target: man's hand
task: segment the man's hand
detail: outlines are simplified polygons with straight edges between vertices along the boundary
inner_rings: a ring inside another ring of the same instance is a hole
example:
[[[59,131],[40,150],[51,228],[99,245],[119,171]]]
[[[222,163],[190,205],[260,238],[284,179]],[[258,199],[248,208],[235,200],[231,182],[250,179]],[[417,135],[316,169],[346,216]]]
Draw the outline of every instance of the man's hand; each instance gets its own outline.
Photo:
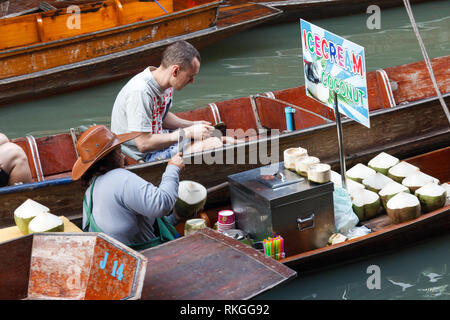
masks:
[[[168,161],[168,165],[175,165],[181,169],[182,170],[185,166],[184,161],[182,157],[182,153],[181,152],[176,154]]]
[[[214,131],[214,127],[210,125],[205,124],[209,122],[204,121],[205,123],[197,123],[184,129],[187,137],[196,140],[202,140],[207,138],[211,136],[212,132]]]

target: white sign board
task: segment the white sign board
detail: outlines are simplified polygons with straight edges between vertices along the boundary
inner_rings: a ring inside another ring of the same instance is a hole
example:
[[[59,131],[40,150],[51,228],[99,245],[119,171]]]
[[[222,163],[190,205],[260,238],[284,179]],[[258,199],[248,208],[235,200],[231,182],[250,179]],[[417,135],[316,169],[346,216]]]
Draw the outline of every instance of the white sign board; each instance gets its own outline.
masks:
[[[370,128],[366,74],[364,48],[360,46],[310,23],[301,19],[301,37],[305,77],[306,95],[333,109],[334,111],[334,93],[336,93],[338,98],[338,109],[340,113]]]

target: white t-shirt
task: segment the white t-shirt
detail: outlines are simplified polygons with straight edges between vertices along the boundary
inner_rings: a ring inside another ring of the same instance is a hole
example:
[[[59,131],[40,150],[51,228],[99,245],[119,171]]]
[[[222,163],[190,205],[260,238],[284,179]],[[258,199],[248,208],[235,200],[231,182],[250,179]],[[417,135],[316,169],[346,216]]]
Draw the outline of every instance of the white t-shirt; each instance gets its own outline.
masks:
[[[111,122],[111,131],[117,134],[121,134],[131,132],[148,132],[157,134],[163,133],[163,129],[162,125],[164,117],[172,104],[173,88],[169,88],[163,92],[150,70],[154,70],[154,67],[148,67],[143,71],[131,78],[121,90],[116,98],[112,111]],[[133,140],[125,143],[138,157],[146,157],[144,153],[139,152]]]

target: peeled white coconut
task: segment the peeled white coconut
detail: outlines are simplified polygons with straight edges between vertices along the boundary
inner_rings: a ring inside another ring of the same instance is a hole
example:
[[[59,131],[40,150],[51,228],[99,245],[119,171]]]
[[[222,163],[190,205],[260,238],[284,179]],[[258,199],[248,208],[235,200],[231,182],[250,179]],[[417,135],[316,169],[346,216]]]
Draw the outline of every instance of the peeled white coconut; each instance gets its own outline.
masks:
[[[362,184],[357,182],[346,177],[345,179],[346,189],[347,190],[349,194],[351,194],[365,188],[366,187]],[[342,187],[342,182],[341,175],[336,172],[332,170],[330,180],[338,187]]]
[[[317,183],[325,183],[330,181],[331,171],[331,166],[327,164],[319,163],[315,163],[317,164],[313,164],[308,167],[307,176],[308,180]]]
[[[367,189],[378,193],[379,191],[389,183],[394,181],[392,179],[379,172],[376,172],[375,174],[363,179],[362,183]]]
[[[439,180],[433,177],[422,172],[418,171],[411,174],[407,176],[402,180],[402,184],[409,188],[411,193],[413,194],[416,190],[425,185],[431,182],[436,183],[434,184],[439,184]]]
[[[319,158],[311,156],[303,156],[305,157],[298,158],[295,162],[295,169],[298,174],[306,177],[307,176],[308,168],[313,164],[321,163],[320,162]]]
[[[204,219],[198,218],[200,219],[190,219],[186,221],[185,225],[184,236],[192,234],[199,230],[206,228],[206,223]]]
[[[423,212],[429,212],[440,208],[444,206],[446,201],[446,191],[443,187],[431,182],[416,190],[415,194],[418,198],[420,202],[421,206]]]
[[[387,175],[389,169],[395,165],[399,163],[399,159],[388,154],[389,153],[382,152],[376,156],[369,161],[367,166],[382,174]]]
[[[296,169],[295,163],[297,159],[307,156],[307,150],[303,148],[300,147],[296,148],[289,148],[283,151],[284,159],[284,166],[285,168],[290,170],[295,171]]]
[[[392,178],[393,180],[397,182],[402,183],[403,179],[409,175],[420,171],[420,169],[419,168],[404,161],[402,161],[396,165],[392,167],[388,170],[388,177]]]
[[[189,218],[194,216],[202,211],[206,202],[207,195],[207,191],[205,187],[201,184],[193,181],[188,180],[184,180],[179,183],[178,197],[175,204],[175,210],[178,216],[182,217]]]
[[[64,225],[63,220],[59,217],[50,213],[38,214],[34,219],[32,219],[28,226],[28,233],[49,232],[64,232]]]
[[[27,200],[20,205],[20,206],[15,209],[14,214],[14,219],[16,224],[20,231],[24,234],[28,234],[28,226],[31,220],[37,216],[37,215],[49,212],[49,208],[31,199],[27,199]]]
[[[360,189],[360,190],[352,194],[352,206],[353,210],[358,217],[360,222],[371,218],[377,215],[381,207],[380,196],[376,193],[372,191],[365,189]]]
[[[351,179],[359,183],[362,183],[362,180],[376,173],[376,171],[364,165],[365,164],[358,163],[346,172],[346,176],[350,179]]]
[[[379,195],[380,195],[383,206],[386,208],[387,201],[395,195],[401,192],[403,192],[410,193],[409,189],[405,186],[397,182],[393,181],[391,182],[390,182],[379,191]]]
[[[412,194],[404,192],[400,192],[391,198],[387,203],[387,213],[393,223],[399,223],[413,219],[419,217],[421,213],[421,206],[418,198]]]
[[[441,185],[446,191],[446,196],[449,200],[450,198],[450,185],[449,183],[445,183]]]
[[[348,238],[342,234],[338,233],[333,233],[328,240],[328,245],[333,245],[339,243],[345,242]]]

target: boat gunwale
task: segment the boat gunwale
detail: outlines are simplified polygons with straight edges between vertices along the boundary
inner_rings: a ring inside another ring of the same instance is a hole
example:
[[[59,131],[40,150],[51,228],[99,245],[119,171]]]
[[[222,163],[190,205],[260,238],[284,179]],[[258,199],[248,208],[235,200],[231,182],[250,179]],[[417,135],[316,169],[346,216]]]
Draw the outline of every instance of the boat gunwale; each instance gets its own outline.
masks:
[[[160,23],[166,20],[171,20],[183,17],[193,13],[197,13],[205,11],[211,7],[216,8],[216,17],[215,24],[216,22],[219,11],[219,7],[223,0],[216,0],[210,3],[204,4],[191,8],[181,10],[153,18],[124,25],[117,26],[102,30],[95,31],[66,38],[31,45],[27,45],[14,48],[0,50],[0,59],[15,55],[30,53],[40,49],[44,49],[67,45],[76,42],[80,42],[88,40],[92,38],[102,37],[108,35],[113,35],[122,32],[127,32],[135,29],[147,27],[148,25]]]

